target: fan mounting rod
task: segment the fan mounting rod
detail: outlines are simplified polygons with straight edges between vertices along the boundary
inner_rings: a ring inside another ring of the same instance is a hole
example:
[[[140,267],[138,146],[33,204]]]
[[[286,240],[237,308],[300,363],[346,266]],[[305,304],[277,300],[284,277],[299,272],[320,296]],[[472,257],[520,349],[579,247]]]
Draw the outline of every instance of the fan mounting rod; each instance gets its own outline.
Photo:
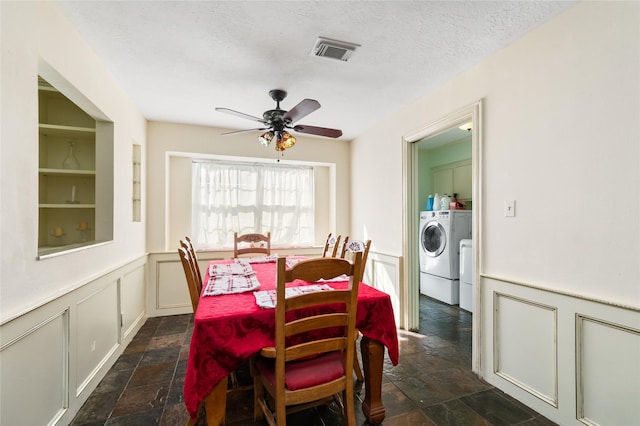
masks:
[[[287,92],[283,90],[279,89],[274,89],[269,92],[270,97],[275,101],[277,102],[277,109],[279,109],[279,102],[285,99],[287,95]]]

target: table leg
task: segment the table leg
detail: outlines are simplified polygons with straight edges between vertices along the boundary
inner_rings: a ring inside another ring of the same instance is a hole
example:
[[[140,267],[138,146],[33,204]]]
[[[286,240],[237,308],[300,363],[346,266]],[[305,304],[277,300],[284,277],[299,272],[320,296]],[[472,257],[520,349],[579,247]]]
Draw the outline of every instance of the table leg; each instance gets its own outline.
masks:
[[[384,350],[383,344],[375,340],[363,336],[361,340],[361,352],[363,363],[365,382],[365,398],[362,405],[362,409],[370,424],[381,424],[385,417],[386,411],[381,396],[383,362]]]
[[[204,401],[206,414],[207,424],[209,426],[215,426],[224,425],[225,423],[226,402],[228,378],[226,377],[220,381],[206,397]]]

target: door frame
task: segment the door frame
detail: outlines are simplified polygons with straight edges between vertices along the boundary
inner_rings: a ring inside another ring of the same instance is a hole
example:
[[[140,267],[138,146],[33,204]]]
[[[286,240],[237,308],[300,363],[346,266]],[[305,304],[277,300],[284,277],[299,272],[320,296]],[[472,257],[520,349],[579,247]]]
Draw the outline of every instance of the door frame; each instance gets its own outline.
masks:
[[[407,330],[417,330],[419,326],[419,255],[418,250],[419,224],[418,173],[418,141],[437,135],[468,122],[472,121],[472,197],[473,201],[472,220],[473,255],[475,263],[475,284],[473,288],[473,297],[475,304],[472,320],[472,371],[479,373],[481,364],[480,355],[482,305],[481,300],[480,281],[482,234],[481,224],[482,194],[482,98],[436,121],[403,136],[403,249],[402,277],[406,277],[400,285],[401,327]]]

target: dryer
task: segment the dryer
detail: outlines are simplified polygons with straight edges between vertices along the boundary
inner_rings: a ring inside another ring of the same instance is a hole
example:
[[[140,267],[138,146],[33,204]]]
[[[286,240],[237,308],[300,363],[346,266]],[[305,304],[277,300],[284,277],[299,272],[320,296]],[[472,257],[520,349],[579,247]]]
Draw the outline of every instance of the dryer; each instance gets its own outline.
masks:
[[[449,304],[459,304],[459,244],[461,239],[471,239],[471,211],[461,210],[442,210],[440,211],[425,211],[420,213],[420,234],[419,238],[420,244],[419,252],[420,266],[420,289],[421,293]]]
[[[473,287],[475,282],[475,273],[473,255],[473,242],[469,239],[464,239],[460,241],[460,258],[459,305],[461,308],[473,313],[474,309]]]

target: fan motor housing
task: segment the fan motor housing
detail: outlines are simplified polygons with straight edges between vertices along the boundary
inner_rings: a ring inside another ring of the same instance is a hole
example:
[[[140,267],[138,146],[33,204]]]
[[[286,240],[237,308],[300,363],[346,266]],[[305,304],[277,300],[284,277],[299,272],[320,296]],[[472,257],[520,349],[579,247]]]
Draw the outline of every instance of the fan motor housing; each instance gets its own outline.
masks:
[[[282,116],[287,112],[281,109],[272,109],[274,110],[269,110],[264,112],[263,115],[264,120],[271,124],[277,125],[279,123],[284,124],[284,119],[283,121]]]

